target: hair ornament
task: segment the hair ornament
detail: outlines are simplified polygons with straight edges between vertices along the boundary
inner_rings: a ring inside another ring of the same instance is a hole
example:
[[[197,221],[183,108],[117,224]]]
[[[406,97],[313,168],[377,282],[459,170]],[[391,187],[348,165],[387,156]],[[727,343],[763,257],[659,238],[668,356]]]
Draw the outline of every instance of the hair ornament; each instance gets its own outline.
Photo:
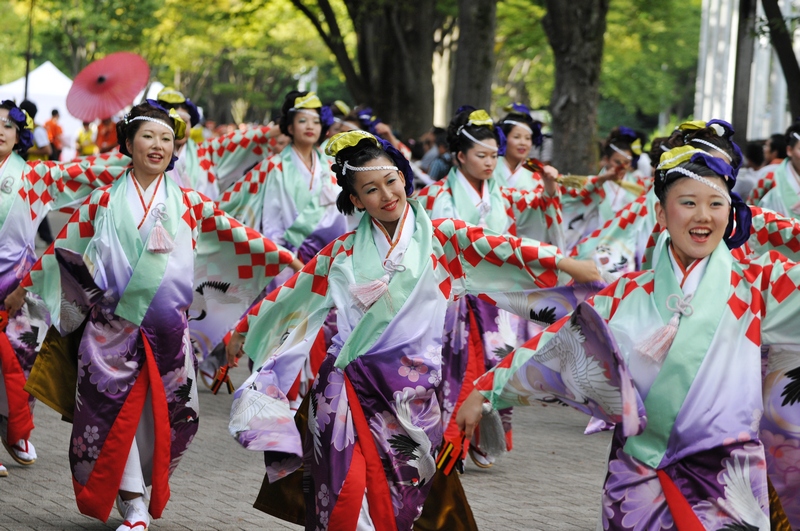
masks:
[[[296,97],[293,107],[288,110],[293,111],[297,111],[301,109],[318,109],[322,107],[321,101],[318,97],[315,92],[310,92],[303,96]]]

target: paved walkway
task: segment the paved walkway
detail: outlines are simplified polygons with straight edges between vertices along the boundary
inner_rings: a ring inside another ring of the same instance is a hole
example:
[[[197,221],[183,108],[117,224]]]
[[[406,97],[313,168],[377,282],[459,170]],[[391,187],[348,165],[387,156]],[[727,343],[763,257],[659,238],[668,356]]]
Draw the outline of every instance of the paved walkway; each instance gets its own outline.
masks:
[[[462,481],[481,530],[594,530],[609,438],[607,434],[588,437],[581,434],[588,418],[566,407],[537,405],[515,411],[515,450],[505,456],[490,470],[479,470],[469,462]],[[172,497],[162,517],[151,526],[154,531],[183,530],[302,530],[299,526],[288,524],[253,509],[252,505],[263,478],[263,461],[260,453],[244,451],[227,433],[227,422],[231,399],[227,394],[215,396],[201,389],[201,420],[199,432],[171,480]],[[121,522],[115,510],[107,524],[80,515],[74,501],[67,455],[70,426],[44,404],[36,404],[36,429],[32,437],[40,458],[32,467],[20,467],[4,454],[1,460],[9,469],[9,477],[0,479],[0,530],[28,531],[115,529]],[[237,368],[236,380],[243,379],[244,371]]]

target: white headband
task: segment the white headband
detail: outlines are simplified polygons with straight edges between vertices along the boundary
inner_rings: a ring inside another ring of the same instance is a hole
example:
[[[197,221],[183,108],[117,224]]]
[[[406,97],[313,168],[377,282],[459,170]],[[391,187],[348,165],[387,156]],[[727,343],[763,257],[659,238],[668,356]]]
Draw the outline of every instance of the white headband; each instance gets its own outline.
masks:
[[[506,124],[510,124],[512,125],[521,127],[526,130],[532,135],[533,133],[532,129],[526,124],[526,123],[508,119],[510,120],[504,120],[500,123]]]
[[[797,132],[792,132],[792,135],[795,139],[800,140],[800,134],[799,136]]]
[[[320,117],[319,113],[309,109],[301,108],[302,109],[291,108],[290,111],[293,111],[297,113],[300,113],[314,116],[318,118]]]
[[[667,152],[670,151],[670,148],[664,144],[663,143],[660,147],[660,148],[663,152]]]
[[[498,148],[487,144],[477,139],[464,129],[464,126],[461,126],[459,129],[457,134],[462,134],[475,143],[483,147],[491,150],[497,152]]]
[[[719,147],[715,145],[708,141],[701,139],[693,139],[689,142],[694,143],[699,143],[710,147],[715,150],[719,152],[727,159],[729,163],[732,162],[731,157]]]
[[[348,170],[355,172],[371,171],[376,170],[391,170],[400,171],[396,166],[380,165],[382,166],[375,166],[357,167],[349,165],[347,162],[344,162],[342,171],[342,175],[345,175]]]
[[[631,162],[633,158],[631,155],[629,155],[619,148],[612,143],[608,145],[616,152]]]
[[[175,133],[172,127],[164,121],[162,120],[147,116],[138,116],[130,119],[126,119],[126,123],[134,121],[147,121],[158,124],[162,125],[167,128],[171,132],[174,137]]]
[[[730,205],[731,203],[731,198],[728,192],[716,184],[706,178],[695,173],[683,167],[676,167],[667,171],[666,175],[673,173],[679,173],[708,186],[716,191],[724,197]]]
[[[8,117],[0,117],[0,122],[10,123],[14,125],[17,130],[19,130],[20,129],[17,123],[13,120]]]

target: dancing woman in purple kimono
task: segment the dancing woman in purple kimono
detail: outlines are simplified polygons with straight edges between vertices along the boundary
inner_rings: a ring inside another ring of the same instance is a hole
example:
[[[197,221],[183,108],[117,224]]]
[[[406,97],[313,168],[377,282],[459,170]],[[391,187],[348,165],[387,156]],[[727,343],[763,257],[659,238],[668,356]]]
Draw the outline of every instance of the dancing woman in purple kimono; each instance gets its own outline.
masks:
[[[656,218],[665,229],[654,248],[651,270],[628,273],[510,355],[476,382],[476,388],[457,413],[458,426],[470,434],[486,406],[502,408],[552,396],[615,427],[602,496],[601,528],[611,530],[760,530],[797,528],[800,523],[798,488],[800,401],[800,337],[796,331],[800,310],[800,267],[775,251],[749,258],[739,249],[750,237],[751,210],[732,190],[740,154],[721,153],[719,158],[690,144],[664,153],[655,180]],[[762,354],[762,346],[769,345],[768,357]]]
[[[256,306],[239,325],[228,346],[229,363],[235,363],[243,347],[258,368],[235,394],[229,430],[249,450],[265,451],[268,483],[295,485],[287,478],[303,464],[304,516],[293,521],[305,524],[307,530],[411,530],[435,481],[437,470],[433,457],[442,440],[444,403],[442,369],[459,361],[447,358],[442,349],[446,307],[463,295],[551,287],[557,282],[557,269],[569,272],[585,281],[599,278],[593,264],[566,261],[556,247],[527,239],[500,235],[456,219],[431,220],[418,202],[408,199],[403,169],[409,167],[404,157],[367,132],[355,131],[333,136],[326,151],[335,158],[334,170],[342,190],[336,202],[343,213],[366,211],[357,229],[329,244],[296,275]],[[303,442],[286,395],[309,356],[310,346],[330,309],[336,307],[338,331],[310,392],[307,422]]]
[[[53,324],[62,334],[78,333],[77,378],[69,456],[77,504],[82,513],[106,521],[116,500],[124,521],[117,531],[144,531],[152,518],[159,518],[170,496],[169,478],[197,431],[198,405],[195,381],[195,360],[188,332],[187,311],[192,301],[196,266],[214,267],[218,280],[230,282],[232,294],[250,293],[253,299],[279,271],[294,260],[292,254],[216,209],[212,201],[194,191],[182,189],[164,175],[173,160],[174,140],[184,134],[185,122],[152,101],[138,105],[117,125],[121,150],[132,158],[132,168],[111,185],[94,191],[22,283],[26,289],[41,296],[51,315]],[[226,327],[230,328],[241,313],[229,312]]]
[[[18,286],[36,260],[34,249],[37,228],[49,211],[77,205],[97,187],[109,183],[122,173],[122,169],[91,166],[87,163],[77,164],[37,161],[25,162],[22,156],[32,143],[31,131],[32,120],[10,100],[0,102],[0,419],[2,442],[17,463],[28,467],[36,461],[37,455],[30,438],[33,427],[33,412],[34,400],[23,389],[42,340],[49,325],[48,317],[36,296],[25,298]],[[7,475],[6,469],[0,463],[0,477]]]

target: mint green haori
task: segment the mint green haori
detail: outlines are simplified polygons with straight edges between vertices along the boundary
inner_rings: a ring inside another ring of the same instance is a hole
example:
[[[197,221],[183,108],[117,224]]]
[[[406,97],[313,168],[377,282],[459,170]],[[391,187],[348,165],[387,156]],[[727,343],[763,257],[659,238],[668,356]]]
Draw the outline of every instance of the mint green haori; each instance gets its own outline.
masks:
[[[345,342],[335,364],[339,368],[344,369],[349,363],[369,350],[396,315],[416,287],[423,272],[431,267],[432,245],[432,224],[424,210],[415,200],[408,201],[415,214],[414,236],[403,258],[405,270],[394,273],[388,285],[388,293],[379,299],[364,315]],[[372,218],[368,215],[364,215],[355,234],[355,239],[352,259],[355,278],[357,282],[368,282],[382,277],[385,273],[382,259],[379,255],[371,230]]]
[[[283,181],[299,212],[298,216],[284,234],[284,240],[297,249],[319,224],[325,213],[325,209],[319,205],[319,194],[312,194],[292,160],[292,145],[286,147],[280,156],[285,177]],[[317,149],[315,149],[319,165],[327,164],[327,157]],[[327,177],[326,171],[322,176]],[[328,184],[323,182],[322,187]]]
[[[133,269],[133,273],[119,301],[114,313],[119,316],[137,325],[141,324],[162,281],[166,269],[170,254],[145,252],[145,243],[141,238],[127,200],[127,178],[117,180],[111,187],[109,204],[114,216],[114,223],[118,237],[129,263]],[[171,179],[163,178],[163,183],[166,187],[167,195],[166,205],[167,217],[162,220],[162,224],[172,238],[176,240],[182,204],[182,193],[178,186]]]
[[[706,270],[696,292],[694,299],[702,302],[702,308],[691,315],[681,317],[677,333],[658,375],[651,388],[645,402],[648,419],[647,427],[642,434],[628,438],[624,448],[625,452],[654,468],[658,467],[664,456],[673,426],[698,371],[709,349],[733,289],[730,282],[732,257],[723,240],[710,257]],[[664,266],[655,268],[654,300],[664,324],[668,323],[673,314],[667,309],[667,297],[673,294],[683,297],[683,293],[669,264],[668,245],[663,244],[659,261],[664,260]]]
[[[454,204],[458,206],[459,218],[469,223],[476,225],[481,222],[481,213],[468,194],[463,182],[458,176],[456,170],[451,170],[448,181],[453,197]],[[482,182],[484,187],[488,187],[487,191],[491,204],[491,211],[485,219],[487,228],[501,234],[506,232],[509,222],[499,185],[493,177]]]

